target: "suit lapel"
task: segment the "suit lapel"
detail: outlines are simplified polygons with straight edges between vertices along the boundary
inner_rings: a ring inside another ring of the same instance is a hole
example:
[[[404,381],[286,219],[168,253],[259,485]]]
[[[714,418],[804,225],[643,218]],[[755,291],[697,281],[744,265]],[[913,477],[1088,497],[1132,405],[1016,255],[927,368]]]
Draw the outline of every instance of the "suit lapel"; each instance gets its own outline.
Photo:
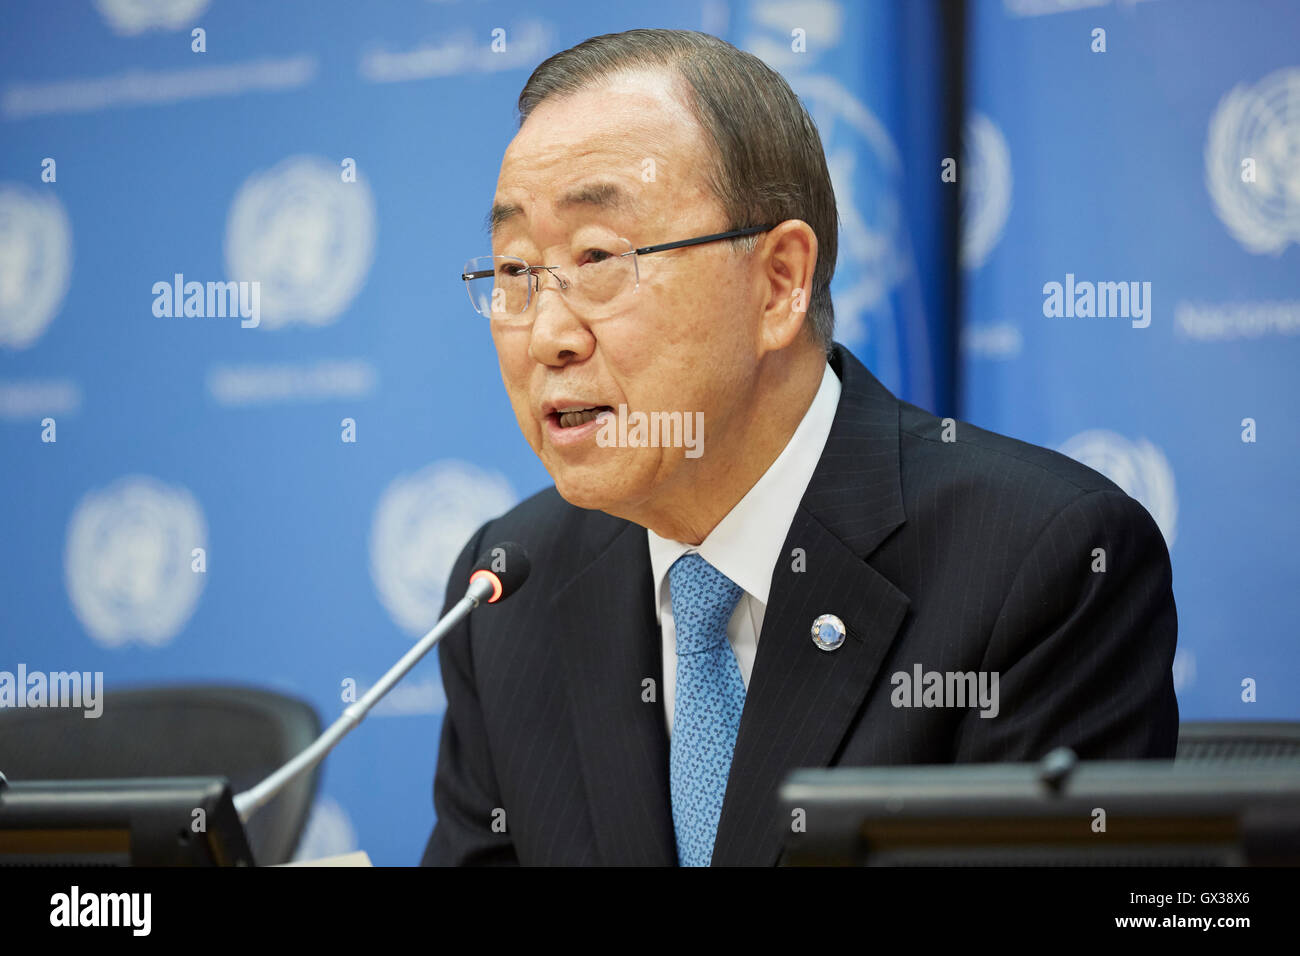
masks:
[[[605,865],[675,865],[676,855],[668,774],[668,742],[662,698],[662,645],[653,602],[651,569],[645,528],[593,512],[591,520],[614,531],[599,533],[608,546],[594,548],[595,554],[553,598],[551,619],[562,631],[557,635],[592,820],[601,861]],[[645,702],[645,680],[653,680],[653,700]]]
[[[788,823],[776,817],[778,787],[791,769],[828,766],[860,707],[907,612],[910,601],[864,559],[904,522],[899,465],[898,402],[848,353],[838,346],[830,361],[842,380],[841,398],[826,446],[790,528],[773,580],[738,736],[713,855],[713,865],[769,865],[776,862]],[[837,651],[820,651],[811,640],[811,621],[826,612],[842,619],[848,635]],[[802,549],[807,565],[796,570],[794,549]]]

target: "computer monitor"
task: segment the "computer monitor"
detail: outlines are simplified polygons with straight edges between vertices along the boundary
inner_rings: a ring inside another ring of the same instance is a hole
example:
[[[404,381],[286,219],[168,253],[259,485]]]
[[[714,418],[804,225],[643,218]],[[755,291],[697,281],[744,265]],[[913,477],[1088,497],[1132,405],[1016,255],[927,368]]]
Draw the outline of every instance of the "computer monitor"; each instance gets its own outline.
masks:
[[[0,781],[0,865],[133,866],[252,866],[255,862],[242,824],[236,812],[229,782],[219,777],[62,781]]]
[[[1067,750],[1040,764],[992,764],[799,770],[789,776],[779,792],[784,821],[790,821],[784,860],[787,864],[892,866],[899,865],[1187,865],[1212,866],[1300,864],[1300,759],[1184,763],[1168,761],[1073,762]]]

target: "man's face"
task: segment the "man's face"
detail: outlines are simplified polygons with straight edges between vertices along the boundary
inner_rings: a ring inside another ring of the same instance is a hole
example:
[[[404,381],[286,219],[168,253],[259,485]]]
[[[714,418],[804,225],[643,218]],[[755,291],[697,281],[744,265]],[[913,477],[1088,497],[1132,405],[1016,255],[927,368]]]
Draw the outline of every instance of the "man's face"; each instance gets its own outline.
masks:
[[[504,382],[522,432],[568,502],[629,517],[685,495],[707,494],[720,459],[732,453],[725,438],[741,433],[756,375],[758,282],[750,258],[721,242],[639,256],[639,288],[621,299],[617,312],[593,318],[567,300],[550,274],[543,272],[530,309],[531,325],[490,324]],[[724,231],[732,227],[704,179],[711,153],[704,133],[680,99],[668,74],[636,73],[537,106],[510,145],[503,159],[494,204],[498,212],[492,253],[520,257],[532,265],[566,264],[581,281],[585,249],[608,249],[610,237],[624,237],[636,248]],[[601,420],[566,428],[556,409],[618,407],[634,412],[703,412],[704,454],[688,458],[681,447],[604,447],[597,441]]]

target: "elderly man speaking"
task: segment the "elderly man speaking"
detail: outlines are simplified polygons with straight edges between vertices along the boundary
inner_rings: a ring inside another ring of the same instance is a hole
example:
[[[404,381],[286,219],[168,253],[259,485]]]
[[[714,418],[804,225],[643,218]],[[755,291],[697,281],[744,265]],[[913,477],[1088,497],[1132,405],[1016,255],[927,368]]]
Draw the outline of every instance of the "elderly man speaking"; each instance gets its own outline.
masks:
[[[1033,760],[1062,745],[1086,759],[1173,756],[1179,719],[1171,672],[1177,629],[1167,549],[1150,515],[1103,476],[1063,456],[900,403],[833,337],[832,282],[838,233],[835,200],[817,128],[783,79],[759,60],[709,35],[657,29],[594,37],[545,61],[519,95],[521,127],[505,153],[491,210],[492,253],[468,261],[462,277],[491,334],[518,426],[555,483],[474,534],[451,575],[462,582],[484,546],[516,540],[532,555],[532,577],[509,602],[462,623],[439,647],[447,702],[434,788],[437,821],[423,858],[426,864],[770,865],[778,862],[786,829],[775,793],[793,768]]]

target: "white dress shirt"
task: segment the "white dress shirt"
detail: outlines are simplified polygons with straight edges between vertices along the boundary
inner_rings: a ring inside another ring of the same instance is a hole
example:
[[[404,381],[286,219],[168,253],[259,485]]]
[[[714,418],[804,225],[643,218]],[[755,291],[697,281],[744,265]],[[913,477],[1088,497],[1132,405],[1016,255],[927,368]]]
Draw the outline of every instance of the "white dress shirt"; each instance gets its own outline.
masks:
[[[676,640],[668,573],[672,564],[685,553],[697,552],[744,591],[728,623],[727,634],[747,690],[750,681],[776,561],[793,559],[780,553],[794,516],[820,459],[837,409],[841,388],[839,378],[827,364],[818,392],[785,448],[757,482],[698,546],[666,539],[647,529],[658,620],[662,631],[663,683],[662,692],[668,730],[671,736],[674,709],[676,668]]]

